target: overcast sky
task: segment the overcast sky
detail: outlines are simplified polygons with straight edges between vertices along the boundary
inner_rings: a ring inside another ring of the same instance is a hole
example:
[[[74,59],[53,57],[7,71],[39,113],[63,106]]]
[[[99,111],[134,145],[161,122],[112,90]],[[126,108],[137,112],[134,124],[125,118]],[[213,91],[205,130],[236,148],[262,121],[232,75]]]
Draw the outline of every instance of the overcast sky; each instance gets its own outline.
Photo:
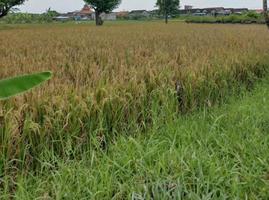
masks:
[[[27,0],[24,5],[19,7],[22,12],[29,12],[38,13],[43,12],[47,9],[50,8],[59,12],[64,12],[77,10],[81,9],[84,4],[83,0]],[[262,0],[181,0],[181,8],[185,5],[192,5],[195,7],[213,7],[217,6],[230,7],[245,7],[254,9],[255,8],[262,8]],[[117,10],[124,10],[145,9],[149,10],[153,9],[155,4],[156,0],[122,0],[122,4],[120,6]]]

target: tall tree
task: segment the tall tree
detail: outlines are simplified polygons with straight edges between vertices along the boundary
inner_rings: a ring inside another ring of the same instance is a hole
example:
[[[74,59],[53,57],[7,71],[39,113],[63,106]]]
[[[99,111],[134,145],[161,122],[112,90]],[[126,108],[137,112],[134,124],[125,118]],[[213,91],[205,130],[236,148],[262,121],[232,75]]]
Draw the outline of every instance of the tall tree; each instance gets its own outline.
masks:
[[[264,13],[265,21],[269,29],[269,20],[268,5],[267,0],[263,0],[263,7]]]
[[[101,14],[104,13],[108,13],[112,11],[113,10],[118,7],[118,6],[121,2],[121,0],[84,0],[85,2],[92,6],[95,11],[95,15],[96,25],[99,26],[103,24],[103,19],[102,21]]]
[[[156,6],[159,8],[159,12],[164,15],[165,19],[165,23],[167,24],[168,23],[168,19],[169,15],[170,15],[176,12],[177,11],[178,11],[180,4],[180,0],[157,0]]]
[[[26,0],[0,0],[0,18],[6,16],[11,9],[13,7],[21,4]]]

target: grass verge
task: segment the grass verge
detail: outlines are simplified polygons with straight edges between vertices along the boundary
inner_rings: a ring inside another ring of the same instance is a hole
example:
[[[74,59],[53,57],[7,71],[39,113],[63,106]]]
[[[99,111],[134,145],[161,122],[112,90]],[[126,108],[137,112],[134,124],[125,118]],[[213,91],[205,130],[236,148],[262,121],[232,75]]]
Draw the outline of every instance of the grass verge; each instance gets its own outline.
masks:
[[[13,192],[15,199],[205,199],[266,199],[269,195],[269,171],[268,167],[269,161],[269,78],[255,85],[253,93],[245,92],[242,97],[231,100],[229,104],[217,108],[207,109],[186,116],[182,116],[177,119],[168,118],[160,122],[158,117],[153,123],[153,127],[144,134],[133,137],[120,136],[106,151],[100,151],[93,146],[88,152],[84,152],[80,158],[76,157],[66,159],[55,157],[53,151],[45,151],[41,160],[41,168],[37,171],[31,171],[24,174],[17,174],[15,184],[12,176],[6,176],[1,179],[2,184],[1,199],[10,199],[11,184],[17,189]]]

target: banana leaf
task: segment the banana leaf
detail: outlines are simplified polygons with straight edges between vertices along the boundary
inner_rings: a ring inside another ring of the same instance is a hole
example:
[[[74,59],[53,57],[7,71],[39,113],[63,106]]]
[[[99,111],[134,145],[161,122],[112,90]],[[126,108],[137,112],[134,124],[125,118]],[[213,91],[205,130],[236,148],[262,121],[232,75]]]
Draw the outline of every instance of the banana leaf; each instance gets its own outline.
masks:
[[[35,73],[36,74],[24,75],[15,77],[2,80],[0,80],[0,100],[4,100],[11,97],[16,95],[21,94],[39,85],[45,81],[49,80],[52,76],[52,73],[48,71],[47,72]]]

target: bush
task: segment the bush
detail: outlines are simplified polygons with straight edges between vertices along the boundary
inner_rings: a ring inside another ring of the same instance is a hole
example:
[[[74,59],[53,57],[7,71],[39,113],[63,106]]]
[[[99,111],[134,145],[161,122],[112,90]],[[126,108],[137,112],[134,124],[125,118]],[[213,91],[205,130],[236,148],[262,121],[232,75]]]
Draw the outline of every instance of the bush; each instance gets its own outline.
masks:
[[[40,14],[19,13],[11,13],[9,14],[1,20],[5,23],[12,24],[18,24],[35,23],[48,23],[53,21],[53,17],[57,16],[58,14],[57,12],[53,11],[47,11],[46,13]]]
[[[258,13],[254,12],[249,12],[245,15],[250,18],[258,19],[260,16]]]
[[[258,23],[264,23],[262,16],[254,12],[249,12],[242,15],[238,15],[220,16],[216,17],[210,16],[191,16],[187,17],[186,22],[189,23],[234,23],[232,24],[239,23],[243,24]]]

